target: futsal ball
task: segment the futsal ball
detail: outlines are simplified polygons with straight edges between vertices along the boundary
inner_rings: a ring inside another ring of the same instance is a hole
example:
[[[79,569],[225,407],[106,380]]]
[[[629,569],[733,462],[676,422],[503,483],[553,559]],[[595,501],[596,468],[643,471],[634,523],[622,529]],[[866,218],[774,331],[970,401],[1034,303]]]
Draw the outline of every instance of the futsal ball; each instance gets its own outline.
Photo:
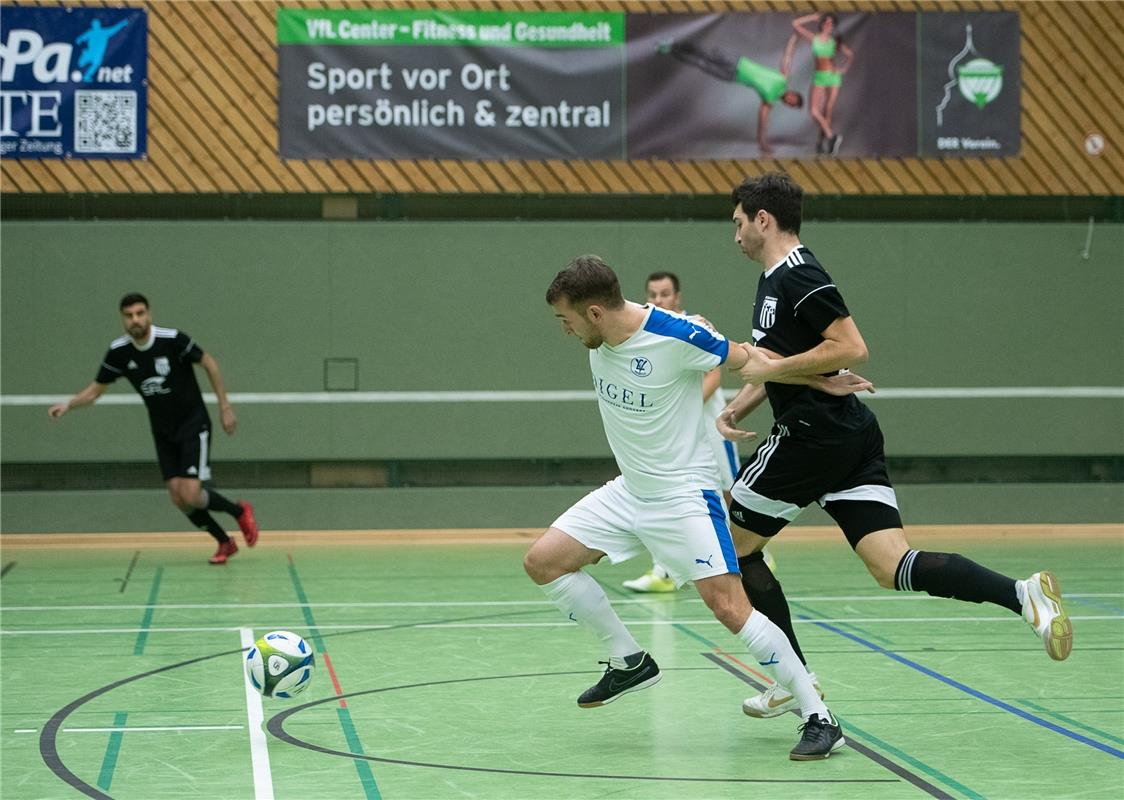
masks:
[[[310,684],[315,664],[313,652],[305,640],[297,634],[286,631],[275,631],[266,634],[257,640],[246,656],[245,671],[252,686],[263,695],[269,697],[290,698],[304,691]]]

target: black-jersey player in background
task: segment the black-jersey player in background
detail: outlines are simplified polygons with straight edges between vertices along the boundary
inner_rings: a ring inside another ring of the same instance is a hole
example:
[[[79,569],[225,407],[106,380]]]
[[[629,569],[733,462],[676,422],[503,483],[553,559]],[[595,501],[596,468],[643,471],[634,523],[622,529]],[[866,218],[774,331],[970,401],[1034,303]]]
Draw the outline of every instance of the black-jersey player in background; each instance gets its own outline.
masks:
[[[206,530],[219,542],[210,564],[224,564],[239,548],[209,512],[222,511],[235,517],[249,547],[257,543],[258,531],[251,505],[245,501],[232,502],[211,488],[203,488],[210,477],[209,461],[211,422],[193,369],[196,363],[205,370],[219,403],[222,427],[231,436],[238,422],[228,399],[217,362],[181,330],[153,326],[147,299],[142,294],[130,293],[121,298],[120,311],[127,335],[112,341],[94,381],[67,401],[49,407],[49,417],[55,421],[73,408],[93,404],[117,378],[124,376],[141,396],[147,409],[159,463],[171,500],[198,528]]]
[[[1043,570],[1022,581],[998,574],[960,555],[913,550],[905,537],[894,491],[886,470],[882,433],[874,414],[855,396],[831,396],[806,386],[785,384],[788,375],[832,373],[866,361],[867,347],[834,281],[799,239],[803,191],[787,174],[771,173],[745,181],[732,192],[736,242],[745,255],[762,265],[752,320],[753,345],[748,362],[738,372],[747,383],[716,421],[721,433],[734,441],[754,435],[736,428],[736,423],[768,398],[775,418],[770,436],[744,465],[732,487],[731,517],[743,583],[752,604],[783,629],[803,661],[780,584],[761,559],[761,549],[806,507],[816,501],[832,517],[876,581],[883,587],[978,603],[990,602],[1022,615],[1040,637],[1050,658],[1061,661],[1070,655],[1073,625],[1063,609],[1060,585],[1052,574]],[[745,701],[743,711],[754,717],[777,717],[795,703],[787,688],[774,685],[766,692]]]

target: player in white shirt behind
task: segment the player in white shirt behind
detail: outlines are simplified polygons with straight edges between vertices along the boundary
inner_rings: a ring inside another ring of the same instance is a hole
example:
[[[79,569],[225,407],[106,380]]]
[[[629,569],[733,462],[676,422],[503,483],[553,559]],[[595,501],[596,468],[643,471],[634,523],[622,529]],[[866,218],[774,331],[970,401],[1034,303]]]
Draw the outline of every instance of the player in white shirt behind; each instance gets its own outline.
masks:
[[[728,507],[731,499],[729,489],[738,474],[740,464],[735,443],[724,438],[715,425],[715,421],[725,408],[726,400],[720,386],[721,378],[721,368],[715,368],[704,375],[702,398],[707,421],[704,438],[714,452],[717,470],[715,484],[722,489],[723,495]],[[664,310],[683,315],[680,280],[676,274],[668,271],[658,271],[649,275],[646,281],[646,292],[648,303]],[[657,562],[653,562],[651,568],[641,576],[622,582],[624,587],[639,593],[674,593],[678,588],[666,569]],[[770,569],[775,569],[775,560],[767,550],[762,550],[762,556]],[[688,316],[692,322],[712,327],[702,316]]]
[[[783,631],[751,606],[739,580],[739,569],[720,489],[713,484],[716,464],[702,432],[706,423],[700,398],[704,373],[724,364],[736,370],[748,361],[747,345],[732,345],[719,334],[652,306],[624,301],[616,274],[596,255],[574,259],[553,281],[545,295],[565,333],[574,335],[587,347],[603,428],[622,474],[584,497],[559,517],[530,548],[524,559],[524,570],[566,617],[594,634],[608,651],[607,668],[601,680],[578,697],[580,708],[597,707],[658,682],[662,676],[654,659],[639,645],[612,608],[602,587],[582,569],[607,555],[615,564],[648,550],[678,584],[691,580],[713,616],[742,641],[755,660],[798,697],[803,719],[802,738],[789,754],[792,760],[823,759],[844,743],[840,726],[824,704]]]

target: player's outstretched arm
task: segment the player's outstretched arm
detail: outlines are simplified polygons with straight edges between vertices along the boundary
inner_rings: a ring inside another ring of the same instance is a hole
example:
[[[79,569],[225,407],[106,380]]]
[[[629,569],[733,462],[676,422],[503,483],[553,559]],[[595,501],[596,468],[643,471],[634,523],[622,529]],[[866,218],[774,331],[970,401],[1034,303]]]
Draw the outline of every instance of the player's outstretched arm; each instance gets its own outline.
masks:
[[[806,385],[812,388],[830,395],[841,396],[867,391],[875,394],[875,388],[870,380],[851,372],[846,368],[842,368],[837,375],[826,376],[818,374],[804,375],[793,375],[782,377],[772,382],[794,385]],[[764,347],[755,347],[755,354],[762,355],[771,360],[780,360],[782,356]]]
[[[222,375],[217,362],[209,353],[205,353],[199,363],[206,372],[219,404],[221,425],[228,435],[233,435],[237,426],[237,419],[235,413],[226,393]]]
[[[769,358],[763,352],[750,352],[749,360],[739,370],[739,374],[747,383],[756,384],[767,382],[786,382],[794,376],[809,376],[835,372],[863,363],[868,359],[868,349],[852,317],[838,317],[821,333],[822,341],[810,350],[780,359]],[[762,348],[752,348],[758,351]]]
[[[57,420],[72,409],[93,404],[108,388],[108,384],[104,384],[94,381],[80,391],[67,401],[49,406],[48,415],[51,420]]]

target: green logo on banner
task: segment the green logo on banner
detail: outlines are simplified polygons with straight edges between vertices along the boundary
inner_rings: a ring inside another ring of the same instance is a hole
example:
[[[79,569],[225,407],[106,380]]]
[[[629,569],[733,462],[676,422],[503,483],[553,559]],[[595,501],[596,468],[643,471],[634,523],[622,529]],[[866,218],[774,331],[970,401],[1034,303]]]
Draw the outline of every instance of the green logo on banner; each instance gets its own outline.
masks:
[[[962,95],[981,109],[996,98],[1000,94],[1003,83],[1003,67],[985,58],[976,58],[957,68],[958,87]]]

